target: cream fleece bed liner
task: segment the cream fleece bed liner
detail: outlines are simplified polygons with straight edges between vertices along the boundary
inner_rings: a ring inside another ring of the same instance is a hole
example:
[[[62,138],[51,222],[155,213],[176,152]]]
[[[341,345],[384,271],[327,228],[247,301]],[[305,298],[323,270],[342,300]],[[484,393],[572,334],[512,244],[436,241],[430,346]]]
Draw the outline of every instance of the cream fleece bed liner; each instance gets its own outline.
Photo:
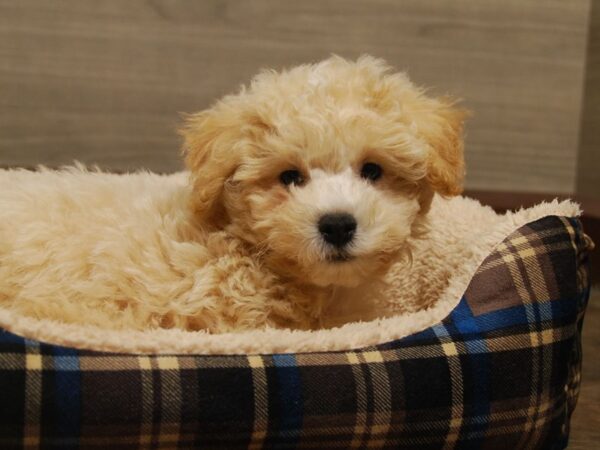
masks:
[[[149,331],[106,330],[93,326],[82,326],[20,316],[11,311],[0,308],[0,328],[27,338],[67,347],[100,351],[138,354],[219,355],[315,352],[351,350],[388,342],[419,332],[441,321],[456,307],[478,267],[499,243],[519,227],[547,216],[578,217],[581,212],[578,205],[570,201],[543,203],[531,208],[499,215],[471,199],[459,197],[449,200],[435,198],[430,215],[433,226],[432,239],[415,252],[415,261],[425,254],[436,267],[444,267],[452,275],[447,284],[436,283],[441,293],[428,309],[365,322],[350,323],[337,328],[312,331],[267,330],[213,335],[207,333],[160,329]],[[441,276],[438,272],[426,267],[420,273]],[[421,279],[417,284],[430,285],[433,280]],[[408,288],[415,290],[414,282],[410,281]],[[391,304],[391,309],[403,306]],[[406,288],[401,282],[397,289]]]

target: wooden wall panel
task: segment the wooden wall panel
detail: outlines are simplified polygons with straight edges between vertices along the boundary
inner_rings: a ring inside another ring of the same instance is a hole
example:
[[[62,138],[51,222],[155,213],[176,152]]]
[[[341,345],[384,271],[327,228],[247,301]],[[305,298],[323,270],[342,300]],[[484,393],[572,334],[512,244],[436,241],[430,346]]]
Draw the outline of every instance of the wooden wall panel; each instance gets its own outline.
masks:
[[[600,0],[593,0],[590,18],[585,82],[579,154],[579,162],[577,174],[577,193],[583,196],[598,200],[600,200]]]
[[[468,184],[471,188],[571,192],[575,185],[575,170],[589,0],[546,0],[542,6],[535,0],[483,2],[477,0],[409,1],[373,0],[321,1],[273,0],[233,1],[121,0],[17,1],[0,0],[0,165],[62,164],[76,159],[119,170],[143,167],[164,172],[179,169],[178,140],[173,131],[179,119],[177,113],[202,109],[218,97],[234,89],[262,67],[278,67],[321,59],[333,52],[352,58],[366,52],[385,58],[398,68],[407,69],[416,82],[434,87],[434,92],[450,92],[463,97],[474,115],[468,126],[467,157],[469,170]]]

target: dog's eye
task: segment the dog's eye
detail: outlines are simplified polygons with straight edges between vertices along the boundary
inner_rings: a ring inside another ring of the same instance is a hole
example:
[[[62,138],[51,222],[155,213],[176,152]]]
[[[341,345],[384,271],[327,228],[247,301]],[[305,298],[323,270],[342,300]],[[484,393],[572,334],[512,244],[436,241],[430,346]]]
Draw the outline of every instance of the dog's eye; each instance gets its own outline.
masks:
[[[361,178],[368,179],[374,181],[380,178],[382,174],[382,168],[378,164],[367,162],[362,166],[361,171]]]
[[[279,177],[281,183],[287,186],[292,184],[299,185],[303,183],[304,179],[301,173],[297,170],[293,169],[294,170],[287,170],[282,172]]]

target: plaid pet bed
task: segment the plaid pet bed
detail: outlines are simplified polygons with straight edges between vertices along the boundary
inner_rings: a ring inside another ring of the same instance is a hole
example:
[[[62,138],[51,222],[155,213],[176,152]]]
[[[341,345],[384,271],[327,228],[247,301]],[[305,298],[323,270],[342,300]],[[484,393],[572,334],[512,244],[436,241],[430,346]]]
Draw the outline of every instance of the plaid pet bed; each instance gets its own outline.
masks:
[[[485,449],[563,449],[567,444],[570,417],[577,399],[581,363],[580,329],[589,291],[586,261],[586,243],[578,220],[552,216],[528,224],[509,236],[481,265],[456,309],[441,323],[404,339],[354,351],[317,353],[228,356],[140,356],[81,351],[27,340],[6,332],[0,332],[0,448],[90,448],[94,449],[165,448],[351,448],[426,449],[478,448]]]

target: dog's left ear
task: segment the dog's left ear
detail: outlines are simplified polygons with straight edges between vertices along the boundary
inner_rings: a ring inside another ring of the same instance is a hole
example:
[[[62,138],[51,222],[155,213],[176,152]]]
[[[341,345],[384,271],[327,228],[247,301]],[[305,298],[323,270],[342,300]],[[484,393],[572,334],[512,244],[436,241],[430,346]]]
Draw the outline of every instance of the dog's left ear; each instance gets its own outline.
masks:
[[[219,104],[212,108],[186,117],[185,125],[178,131],[184,137],[183,151],[187,168],[190,172],[193,185],[193,191],[191,199],[193,211],[203,225],[215,228],[222,228],[228,221],[227,212],[224,203],[224,186],[233,174],[240,163],[243,149],[245,124],[241,113],[232,110],[223,104]]]
[[[227,102],[222,101],[210,109],[187,116],[184,126],[178,131],[184,137],[183,151],[187,168],[190,172],[193,185],[192,207],[196,216],[204,226],[221,229],[229,222],[224,196],[225,186],[239,166],[245,153],[270,127],[262,119],[257,112],[240,106],[233,101]]]
[[[458,195],[462,192],[465,172],[464,163],[464,153],[463,126],[465,118],[469,115],[468,111],[457,106],[455,101],[449,98],[434,98],[420,97],[419,101],[415,104],[409,116],[414,120],[417,136],[427,144],[429,150],[426,179],[434,191],[447,196]]]

